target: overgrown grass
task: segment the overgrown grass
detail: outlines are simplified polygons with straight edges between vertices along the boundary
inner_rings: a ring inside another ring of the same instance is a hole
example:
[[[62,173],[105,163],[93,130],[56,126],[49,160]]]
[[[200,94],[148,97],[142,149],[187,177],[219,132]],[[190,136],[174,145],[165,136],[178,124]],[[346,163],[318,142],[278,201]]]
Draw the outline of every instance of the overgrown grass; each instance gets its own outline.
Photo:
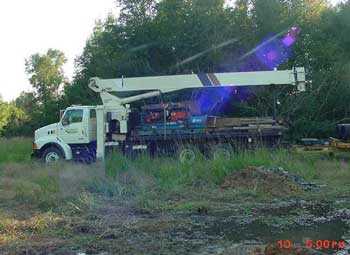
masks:
[[[225,206],[246,202],[251,204],[268,196],[253,189],[235,188],[223,191],[220,187],[227,175],[251,166],[282,167],[286,170],[299,175],[310,181],[326,184],[327,188],[323,192],[309,193],[305,197],[309,199],[326,195],[332,197],[350,195],[350,189],[347,184],[350,177],[350,171],[349,164],[343,161],[309,154],[298,154],[285,150],[278,150],[272,151],[263,149],[255,151],[247,151],[234,154],[230,159],[209,160],[200,154],[196,154],[196,160],[192,163],[181,164],[176,158],[169,157],[149,158],[146,154],[133,159],[127,158],[115,152],[107,156],[105,168],[99,163],[88,166],[71,162],[63,162],[51,165],[46,165],[29,159],[31,140],[23,137],[0,141],[0,245],[12,243],[30,238],[34,235],[40,235],[48,231],[53,235],[64,236],[68,234],[74,237],[70,225],[70,217],[77,215],[85,215],[92,210],[97,209],[101,201],[108,200],[109,206],[126,202],[134,208],[152,211],[180,211],[221,210]],[[59,224],[67,217],[69,218],[62,228]]]
[[[116,197],[124,199],[136,199],[143,205],[149,205],[151,200],[170,200],[174,198],[182,198],[186,197],[207,199],[205,190],[215,190],[219,188],[226,176],[236,171],[252,166],[280,167],[299,175],[310,181],[314,181],[331,185],[333,193],[348,191],[346,183],[350,176],[349,164],[335,159],[323,158],[318,155],[306,154],[299,154],[285,150],[272,150],[263,149],[252,151],[244,151],[235,154],[229,159],[223,159],[209,160],[199,153],[197,153],[195,162],[182,164],[174,157],[149,158],[146,154],[133,159],[126,158],[116,152],[108,155],[105,170],[98,164],[87,166],[68,162],[48,166],[29,160],[31,140],[26,138],[14,138],[7,140],[0,140],[0,162],[1,168],[0,197],[6,198],[10,201],[15,201],[48,210],[79,201],[81,194],[96,194],[108,197]],[[241,191],[242,194],[253,193]]]
[[[17,137],[18,138],[4,139],[0,138],[0,166],[2,163],[15,162],[26,162],[30,161],[30,157],[32,146],[32,140],[31,138],[27,138]]]
[[[208,160],[200,154],[196,155],[197,160],[192,163],[182,164],[175,158],[157,158],[151,159],[147,156],[143,155],[135,159],[127,159],[118,154],[109,155],[106,167],[108,174],[128,191],[135,195],[139,206],[151,209],[172,209],[186,208],[193,204],[212,203],[221,196],[222,200],[228,201],[234,199],[244,200],[249,199],[253,201],[274,198],[255,190],[246,190],[238,187],[234,192],[220,190],[220,186],[228,175],[251,166],[280,167],[290,172],[298,175],[309,181],[327,185],[323,192],[313,194],[305,193],[304,197],[326,196],[331,198],[336,196],[350,194],[350,189],[346,183],[350,176],[350,168],[348,163],[314,154],[300,154],[286,150],[273,150],[262,149],[255,151],[247,151],[238,153],[229,159]],[[286,197],[294,194],[280,194]],[[183,202],[171,202],[174,200]]]
[[[26,164],[10,163],[4,165],[0,177],[0,195],[1,201],[7,204],[19,204],[26,205],[31,208],[37,208],[45,211],[59,208],[65,204],[77,200],[86,189],[89,183],[98,178],[103,178],[103,171],[98,172],[95,168],[90,168],[85,166],[62,163],[48,166],[35,162],[30,162]]]
[[[166,190],[176,187],[181,186],[197,185],[201,184],[206,185],[219,185],[227,175],[237,170],[240,170],[250,166],[282,167],[289,171],[302,175],[305,178],[311,180],[318,177],[317,171],[320,167],[320,158],[310,157],[302,155],[294,154],[286,150],[278,150],[272,151],[265,149],[261,149],[256,151],[247,151],[235,154],[229,159],[208,160],[204,156],[197,154],[197,160],[191,163],[181,163],[175,158],[155,158],[151,159],[144,155],[132,160],[125,158],[118,154],[109,155],[106,166],[108,175],[115,178],[131,171],[137,172],[137,174],[149,176],[153,178],[159,188]],[[335,161],[326,161],[334,167],[339,167]]]

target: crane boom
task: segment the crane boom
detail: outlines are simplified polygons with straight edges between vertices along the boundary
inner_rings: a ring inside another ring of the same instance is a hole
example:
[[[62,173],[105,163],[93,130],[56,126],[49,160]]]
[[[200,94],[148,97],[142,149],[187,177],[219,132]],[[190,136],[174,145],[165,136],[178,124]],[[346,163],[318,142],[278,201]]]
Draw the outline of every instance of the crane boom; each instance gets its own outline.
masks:
[[[304,90],[305,80],[305,72],[304,68],[301,67],[290,70],[274,71],[239,72],[223,73],[197,74],[181,75],[158,76],[127,78],[111,79],[100,79],[96,77],[90,80],[89,87],[96,92],[135,92],[160,91],[161,93],[165,93],[182,90],[183,89],[193,89],[206,87],[223,86],[253,86],[279,84],[282,85],[297,85],[299,90]]]

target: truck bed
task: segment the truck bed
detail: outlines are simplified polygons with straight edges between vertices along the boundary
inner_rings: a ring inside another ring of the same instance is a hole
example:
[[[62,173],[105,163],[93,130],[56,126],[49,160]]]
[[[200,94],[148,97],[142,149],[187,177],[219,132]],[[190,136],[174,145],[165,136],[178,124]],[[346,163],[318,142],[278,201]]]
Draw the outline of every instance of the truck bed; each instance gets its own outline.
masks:
[[[198,116],[193,119],[189,119],[188,121],[168,122],[162,122],[138,126],[131,136],[132,140],[153,140],[185,140],[189,139],[194,140],[230,139],[251,138],[259,138],[280,137],[286,128],[276,123],[276,121],[269,117],[259,118],[226,118],[214,116],[209,116],[203,117]]]

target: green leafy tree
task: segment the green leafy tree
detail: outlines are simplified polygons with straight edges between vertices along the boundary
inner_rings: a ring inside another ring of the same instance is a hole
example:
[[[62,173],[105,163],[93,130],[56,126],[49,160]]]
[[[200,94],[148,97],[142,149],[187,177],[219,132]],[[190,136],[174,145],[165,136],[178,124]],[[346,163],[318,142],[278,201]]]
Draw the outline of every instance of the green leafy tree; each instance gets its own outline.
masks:
[[[65,79],[63,70],[63,66],[66,60],[64,55],[60,50],[50,49],[44,54],[40,54],[38,53],[30,56],[25,62],[25,67],[26,71],[29,76],[29,80],[35,91],[34,95],[37,103],[41,117],[35,120],[39,126],[56,121],[58,117],[60,93],[59,94],[60,89],[65,83]]]
[[[290,137],[333,135],[334,124],[349,117],[350,86],[349,47],[350,0],[335,7],[331,7],[326,0],[237,0],[234,5],[226,6],[225,1],[217,0],[130,0],[118,0],[118,4],[121,9],[120,17],[108,16],[106,20],[97,23],[93,33],[87,42],[82,55],[76,61],[77,67],[72,85],[65,87],[64,104],[80,103],[84,104],[99,103],[98,96],[86,87],[90,78],[96,76],[107,78],[171,74],[198,72],[245,71],[265,68],[255,56],[254,49],[264,40],[277,34],[281,36],[292,26],[299,26],[300,32],[287,62],[280,64],[279,69],[304,66],[308,68],[308,78],[312,80],[305,93],[294,93],[290,88],[281,88],[278,98],[281,104],[278,108],[278,117],[285,119],[290,125]],[[253,91],[256,95],[246,108],[253,114],[272,115],[273,88],[266,88]],[[231,109],[240,109],[234,101]],[[249,51],[251,58],[241,58]]]
[[[25,121],[22,126],[21,131],[22,135],[26,135],[28,136],[32,135],[34,130],[40,127],[40,126],[43,122],[42,117],[42,111],[41,113],[42,108],[39,104],[38,102],[38,98],[35,96],[34,92],[21,92],[20,96],[15,99],[13,103],[14,103],[16,107],[23,111],[27,117]]]
[[[63,66],[66,61],[64,54],[58,50],[53,49],[49,49],[46,54],[42,55],[38,53],[30,56],[30,58],[25,60],[25,68],[27,73],[30,77],[29,79],[31,84],[36,91],[38,98],[44,103],[49,100],[57,99],[60,86],[64,83],[65,79],[63,71]]]
[[[21,135],[20,131],[23,124],[27,121],[27,117],[25,113],[22,110],[15,106],[15,104],[0,101],[0,136],[6,136]]]

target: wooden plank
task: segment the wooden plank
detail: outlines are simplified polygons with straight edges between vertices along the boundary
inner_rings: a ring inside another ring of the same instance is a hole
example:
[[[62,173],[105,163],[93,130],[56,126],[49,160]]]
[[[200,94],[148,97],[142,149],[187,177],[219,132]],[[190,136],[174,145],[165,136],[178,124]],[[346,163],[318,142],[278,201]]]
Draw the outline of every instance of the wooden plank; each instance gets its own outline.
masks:
[[[270,125],[275,124],[275,120],[271,118],[266,117],[262,118],[225,118],[213,116],[209,116],[208,119],[207,123],[208,127],[228,127],[239,126],[258,125],[262,125],[266,124]]]
[[[283,130],[287,129],[285,127],[278,125],[273,126],[271,125],[251,125],[247,126],[243,126],[225,127],[209,127],[208,126],[207,131],[211,132],[222,131],[245,131],[264,132],[274,130],[274,131],[279,130],[283,131]]]

